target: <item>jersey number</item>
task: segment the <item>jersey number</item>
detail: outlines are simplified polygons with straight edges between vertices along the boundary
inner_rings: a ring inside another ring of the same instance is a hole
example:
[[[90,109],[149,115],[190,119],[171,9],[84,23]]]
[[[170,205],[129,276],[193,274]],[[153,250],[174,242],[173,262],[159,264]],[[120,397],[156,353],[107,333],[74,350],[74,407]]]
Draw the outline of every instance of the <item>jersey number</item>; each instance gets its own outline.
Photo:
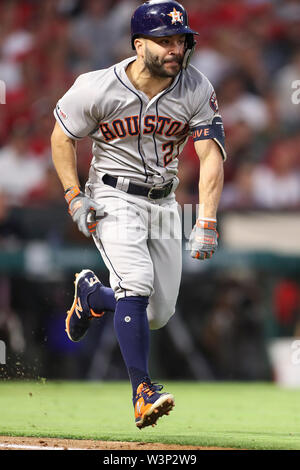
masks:
[[[186,136],[184,138],[178,141],[177,143],[173,141],[168,142],[162,145],[162,149],[164,153],[165,152],[163,157],[164,161],[164,166],[166,166],[174,160],[174,158],[178,157],[180,150],[179,148],[182,143],[186,140]],[[175,147],[177,147],[177,151],[175,155],[174,156],[174,151]]]

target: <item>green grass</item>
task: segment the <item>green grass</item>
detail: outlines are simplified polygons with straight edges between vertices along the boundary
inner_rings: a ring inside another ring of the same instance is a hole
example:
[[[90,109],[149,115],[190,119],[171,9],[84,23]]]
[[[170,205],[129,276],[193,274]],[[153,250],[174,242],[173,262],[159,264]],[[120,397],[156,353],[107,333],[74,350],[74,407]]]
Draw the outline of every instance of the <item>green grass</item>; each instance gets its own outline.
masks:
[[[154,442],[253,449],[300,449],[300,391],[280,388],[274,384],[256,383],[225,383],[173,382],[165,383],[165,389],[175,395],[176,406],[169,416],[161,418],[156,428],[146,428],[141,431],[136,428],[134,423],[129,384],[125,382],[13,382],[7,381],[0,384],[0,435],[57,437],[125,441]]]

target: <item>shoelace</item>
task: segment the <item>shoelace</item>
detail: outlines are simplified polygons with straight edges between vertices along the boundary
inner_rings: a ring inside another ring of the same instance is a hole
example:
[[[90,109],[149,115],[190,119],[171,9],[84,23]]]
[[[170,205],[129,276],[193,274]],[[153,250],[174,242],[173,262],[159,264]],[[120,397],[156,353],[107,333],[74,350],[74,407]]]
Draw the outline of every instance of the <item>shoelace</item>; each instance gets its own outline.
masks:
[[[162,389],[163,387],[164,386],[159,384],[150,382],[149,380],[146,380],[142,382],[144,387],[143,389],[143,393],[146,393],[150,398],[155,392],[163,390]]]

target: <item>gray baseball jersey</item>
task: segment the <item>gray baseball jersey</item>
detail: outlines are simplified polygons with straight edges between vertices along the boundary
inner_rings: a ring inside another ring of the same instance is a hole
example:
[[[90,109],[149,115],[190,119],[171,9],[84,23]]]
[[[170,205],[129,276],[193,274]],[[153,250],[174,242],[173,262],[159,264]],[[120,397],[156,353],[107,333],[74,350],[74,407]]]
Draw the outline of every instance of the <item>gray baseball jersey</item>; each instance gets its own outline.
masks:
[[[149,184],[169,182],[177,173],[178,157],[191,134],[195,140],[213,138],[218,144],[225,160],[224,139],[224,132],[221,118],[218,112],[217,102],[214,90],[207,78],[192,65],[178,74],[170,87],[162,91],[151,100],[142,92],[134,88],[126,73],[126,66],[136,58],[131,57],[107,69],[90,72],[79,76],[73,85],[59,101],[54,112],[55,118],[68,136],[76,140],[89,135],[93,141],[93,156],[92,165],[95,170]]]
[[[110,273],[110,282],[117,300],[125,296],[150,296],[147,312],[150,328],[159,328],[165,324],[174,312],[180,283],[182,252],[180,219],[174,193],[160,200],[150,200],[146,197],[129,194],[123,190],[123,179],[146,185],[165,183],[175,179],[177,173],[178,157],[190,135],[196,140],[215,139],[225,159],[223,127],[213,87],[204,75],[191,65],[176,76],[171,86],[150,100],[145,94],[134,88],[126,73],[126,68],[135,56],[107,69],[83,74],[59,101],[54,112],[56,119],[66,134],[76,140],[89,135],[93,141],[93,156],[89,180],[86,186],[87,195],[104,205],[106,215],[98,225],[93,238]],[[103,183],[102,178],[105,173],[117,177],[121,186],[115,188]],[[149,232],[149,227],[161,236],[152,236]]]

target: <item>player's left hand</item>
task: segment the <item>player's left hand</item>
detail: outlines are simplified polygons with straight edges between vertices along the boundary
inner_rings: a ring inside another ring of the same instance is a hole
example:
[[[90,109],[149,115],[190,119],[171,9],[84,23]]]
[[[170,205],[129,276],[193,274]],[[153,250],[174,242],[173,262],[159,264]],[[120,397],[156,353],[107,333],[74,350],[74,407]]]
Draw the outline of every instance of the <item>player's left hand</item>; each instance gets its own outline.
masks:
[[[87,196],[76,186],[74,186],[68,190],[65,194],[65,198],[69,206],[69,212],[73,220],[77,225],[79,230],[87,237],[90,237],[96,230],[97,225],[100,217],[104,215],[104,206],[96,202]]]
[[[191,251],[191,257],[202,260],[207,259],[212,257],[218,246],[218,233],[216,229],[217,222],[209,220],[199,218],[196,223],[191,233],[189,241],[189,248]]]

